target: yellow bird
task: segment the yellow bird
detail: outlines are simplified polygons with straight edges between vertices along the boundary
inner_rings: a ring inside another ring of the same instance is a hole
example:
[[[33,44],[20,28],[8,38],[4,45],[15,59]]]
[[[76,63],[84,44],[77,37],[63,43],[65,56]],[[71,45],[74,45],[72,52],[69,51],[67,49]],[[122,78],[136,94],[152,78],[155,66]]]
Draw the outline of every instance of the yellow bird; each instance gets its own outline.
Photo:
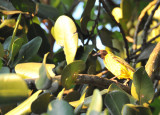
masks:
[[[134,68],[131,67],[126,61],[119,57],[115,55],[110,51],[104,50],[99,50],[98,52],[93,55],[96,56],[100,56],[103,60],[105,67],[114,75],[119,79],[127,79],[127,82],[129,79],[133,79],[133,73],[135,72]]]

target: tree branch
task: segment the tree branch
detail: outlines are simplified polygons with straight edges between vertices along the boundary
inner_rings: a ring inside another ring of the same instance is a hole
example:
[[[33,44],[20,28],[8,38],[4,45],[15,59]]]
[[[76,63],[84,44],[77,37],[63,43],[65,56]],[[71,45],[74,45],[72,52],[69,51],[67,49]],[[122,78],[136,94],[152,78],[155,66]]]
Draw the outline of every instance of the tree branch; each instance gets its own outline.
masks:
[[[119,28],[121,33],[122,34],[125,45],[127,57],[127,61],[130,62],[129,54],[129,50],[127,49],[129,49],[127,40],[125,36],[125,33],[120,23],[117,22],[114,17],[111,13],[106,4],[104,1],[105,0],[100,0],[103,6],[103,7],[108,14],[111,18],[116,24]]]

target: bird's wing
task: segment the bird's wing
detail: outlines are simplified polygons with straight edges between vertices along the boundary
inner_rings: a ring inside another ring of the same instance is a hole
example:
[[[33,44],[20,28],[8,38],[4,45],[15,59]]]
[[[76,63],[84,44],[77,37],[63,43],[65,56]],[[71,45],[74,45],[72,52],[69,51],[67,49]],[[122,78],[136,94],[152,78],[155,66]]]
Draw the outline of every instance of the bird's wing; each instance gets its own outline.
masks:
[[[134,68],[131,67],[126,61],[121,58],[117,56],[113,55],[113,59],[115,60],[126,67],[128,69],[134,72],[135,72]]]

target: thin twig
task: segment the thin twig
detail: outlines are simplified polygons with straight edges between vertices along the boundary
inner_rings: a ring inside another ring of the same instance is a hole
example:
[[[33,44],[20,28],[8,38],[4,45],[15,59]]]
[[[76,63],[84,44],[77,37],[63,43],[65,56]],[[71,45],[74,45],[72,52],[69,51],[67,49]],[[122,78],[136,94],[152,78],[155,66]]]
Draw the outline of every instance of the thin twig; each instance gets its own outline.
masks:
[[[129,50],[127,49],[129,49],[127,40],[125,36],[125,33],[120,23],[117,22],[114,17],[111,13],[106,4],[104,1],[105,0],[100,0],[103,6],[103,7],[108,14],[111,18],[116,24],[119,28],[121,33],[122,34],[125,45],[127,57],[127,61],[130,62],[129,54]]]
[[[144,29],[143,36],[143,43],[142,44],[143,46],[146,45],[147,38],[149,27],[150,29],[150,25],[151,23],[155,12],[158,8],[160,4],[160,0],[158,0],[154,8],[148,18],[144,26],[144,27],[143,31]]]

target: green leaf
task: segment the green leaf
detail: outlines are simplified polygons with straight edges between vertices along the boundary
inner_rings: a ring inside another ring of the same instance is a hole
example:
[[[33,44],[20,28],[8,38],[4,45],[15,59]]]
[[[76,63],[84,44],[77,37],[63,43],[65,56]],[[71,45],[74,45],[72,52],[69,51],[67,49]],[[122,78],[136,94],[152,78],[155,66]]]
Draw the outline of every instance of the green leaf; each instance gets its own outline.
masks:
[[[44,93],[40,95],[39,95],[37,99],[33,101],[32,106],[31,104],[31,109],[33,113],[38,114],[46,113],[47,111],[48,105],[50,101],[50,94],[48,93]]]
[[[47,19],[51,18],[49,19],[54,19],[54,21],[57,19],[60,14],[58,10],[52,6],[47,5],[43,4],[37,4],[39,3],[36,4],[38,8],[36,12],[37,12],[37,16],[41,17],[42,18],[49,18]]]
[[[10,55],[11,62],[13,60],[14,60],[15,55],[16,56],[20,49],[24,41],[24,39],[22,38],[19,38],[15,39],[12,45],[12,46],[11,50],[12,48]]]
[[[158,115],[160,112],[160,108],[159,110],[160,106],[160,96],[154,99],[154,100],[150,105],[153,109],[153,115]]]
[[[45,54],[44,57],[43,62],[39,70],[39,77],[35,82],[37,89],[42,89],[42,90],[50,88],[52,83],[52,79],[47,69],[46,64],[46,59],[49,53]]]
[[[4,67],[4,65],[0,70],[0,74],[5,73],[10,73],[10,69],[8,67]]]
[[[103,45],[110,47],[114,47],[112,45],[112,32],[105,28],[101,28],[103,29],[99,30],[99,32],[98,32]]]
[[[0,9],[7,10],[15,10],[15,9],[12,4],[11,2],[4,0],[0,0]]]
[[[94,45],[88,45],[84,46],[84,51],[82,55],[81,60],[83,60],[85,63],[87,60],[89,55],[92,51],[94,47]]]
[[[11,0],[11,2],[13,5],[17,10],[22,10],[20,11],[26,12],[35,13],[36,5],[32,0]]]
[[[108,92],[110,93],[106,94],[105,98],[104,103],[107,107],[109,110],[111,114],[117,115],[121,115],[121,111],[124,104],[130,103],[130,101],[127,95],[124,93],[120,91],[111,91],[113,92]]]
[[[147,107],[142,106],[140,105],[126,104],[123,106],[122,113],[122,115],[152,115],[152,114],[151,110]]]
[[[42,38],[40,37],[36,37],[27,43],[23,45],[22,46],[19,52],[18,56],[15,61],[12,65],[13,66],[15,66],[17,63],[22,62],[28,61],[30,59],[35,55],[36,55],[36,54],[38,51],[40,47],[42,42]]]
[[[31,104],[32,104],[34,100],[36,100],[38,96],[42,91],[43,90],[40,90],[38,91],[31,96],[18,106],[12,110],[7,113],[6,115],[26,115],[30,113],[31,113]]]
[[[0,56],[2,59],[4,55],[4,51],[3,46],[0,42]]]
[[[74,115],[73,109],[66,101],[62,100],[60,100],[56,99],[56,100],[51,101],[49,105],[48,104],[48,109],[47,114],[50,115],[54,115],[52,114],[59,115]]]
[[[116,91],[120,91],[126,94],[130,100],[130,103],[134,104],[138,101],[129,94],[115,84],[114,83],[110,85],[108,89],[108,92]]]
[[[73,62],[77,51],[78,43],[78,35],[76,26],[72,19],[67,16],[63,15],[59,17],[56,21],[54,27],[53,26],[51,32],[55,39],[57,43],[58,44],[62,46],[64,46],[64,51],[66,58],[67,64],[69,64]]]
[[[133,81],[131,89],[131,92],[132,96],[138,100],[140,105],[144,105],[142,104],[147,103],[149,102],[153,99],[154,93],[153,85],[151,80],[147,74],[144,68],[142,67],[140,68],[134,73],[133,77]]]
[[[94,6],[96,0],[88,0],[87,3],[86,7],[85,8],[81,17],[81,21],[80,19],[81,23],[81,30],[83,33],[83,34],[87,35],[88,34],[87,25],[90,19],[90,17],[91,11]]]
[[[67,95],[64,97],[64,101],[65,99],[68,103],[69,102],[80,100],[79,99],[81,95],[80,94],[80,92],[79,92],[75,90],[76,91],[71,92]]]
[[[0,96],[0,105],[10,104],[12,103],[16,103],[22,101],[26,98],[27,98],[29,93],[28,91],[29,91],[27,86],[25,82],[25,81],[22,80],[18,75],[14,74],[0,74],[0,93],[1,91]]]
[[[97,89],[95,89],[93,93],[92,100],[88,109],[86,115],[97,114],[101,112],[102,110],[102,97],[99,90]]]
[[[39,69],[41,68],[42,64],[43,63],[35,63],[30,62],[26,63],[21,63],[16,65],[15,68],[15,72],[19,75],[24,79],[31,78],[31,79],[34,78],[39,78]],[[54,64],[46,64],[46,66],[47,70],[52,78],[55,76],[55,75],[52,70],[55,66]]]
[[[85,64],[82,60],[78,60],[76,61],[75,61],[65,67],[62,73],[62,75],[61,82],[63,86],[67,89],[69,89],[73,87],[75,83],[74,82],[76,78],[76,74],[78,74],[84,71],[85,69]]]

